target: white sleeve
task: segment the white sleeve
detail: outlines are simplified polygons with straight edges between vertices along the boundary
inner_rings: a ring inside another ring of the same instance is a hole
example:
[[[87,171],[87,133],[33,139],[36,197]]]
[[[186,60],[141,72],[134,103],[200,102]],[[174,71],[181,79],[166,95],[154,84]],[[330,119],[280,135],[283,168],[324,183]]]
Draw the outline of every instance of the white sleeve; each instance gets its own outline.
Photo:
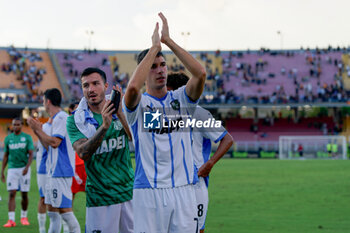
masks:
[[[200,131],[202,133],[203,137],[207,138],[216,143],[220,141],[227,133],[226,129],[222,126],[222,122],[221,124],[221,127],[215,128],[209,127],[211,128],[206,128],[198,129],[198,131]],[[197,109],[195,113],[195,117],[199,117],[196,119],[199,119],[203,121],[211,120],[215,120],[215,119],[209,111],[201,107],[197,107]]]
[[[57,137],[63,139],[64,139],[67,133],[66,128],[67,114],[63,114],[59,113],[54,119],[52,125],[52,132],[51,136],[53,137]]]
[[[136,122],[138,114],[141,108],[140,107],[143,96],[142,95],[140,101],[134,110],[131,110],[127,108],[125,104],[125,100],[123,96],[122,102],[122,105],[125,116],[127,121],[130,126],[134,124]]]
[[[174,97],[177,97],[179,99],[180,103],[184,105],[184,107],[188,107],[189,108],[193,107],[194,108],[198,105],[199,99],[197,101],[193,102],[189,97],[186,92],[186,86],[183,86],[173,92]]]

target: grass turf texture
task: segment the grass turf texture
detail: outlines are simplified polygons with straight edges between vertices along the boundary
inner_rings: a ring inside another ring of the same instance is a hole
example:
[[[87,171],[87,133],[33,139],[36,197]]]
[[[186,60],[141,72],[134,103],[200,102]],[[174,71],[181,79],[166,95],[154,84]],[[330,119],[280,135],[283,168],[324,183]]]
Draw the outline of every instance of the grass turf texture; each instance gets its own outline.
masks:
[[[267,232],[286,233],[309,233],[318,232],[341,233],[350,232],[350,161],[332,160],[322,160],[290,161],[254,159],[224,159],[216,165],[211,174],[209,189],[210,196],[209,209],[206,225],[206,233],[263,233]],[[20,194],[16,198],[16,227],[8,229],[1,227],[7,220],[7,206],[8,194],[4,183],[0,183],[0,192],[2,199],[0,203],[0,232],[8,233],[38,232],[37,217],[37,207],[38,195],[35,172],[33,172],[35,165],[34,161],[32,168],[31,190],[29,194],[30,202],[28,215],[31,226],[21,226],[19,221],[20,217]],[[82,232],[84,232],[85,216],[85,193],[78,193],[74,205],[74,211],[81,225]]]

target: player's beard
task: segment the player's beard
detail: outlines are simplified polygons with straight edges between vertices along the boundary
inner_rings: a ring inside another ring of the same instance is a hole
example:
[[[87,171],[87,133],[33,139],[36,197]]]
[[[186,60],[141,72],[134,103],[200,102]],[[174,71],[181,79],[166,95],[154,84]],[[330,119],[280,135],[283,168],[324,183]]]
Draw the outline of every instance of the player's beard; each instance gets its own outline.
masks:
[[[89,105],[96,106],[100,105],[103,101],[105,96],[104,95],[104,94],[101,95],[97,97],[101,97],[99,99],[94,101],[90,100],[90,97],[88,100]]]
[[[21,129],[15,129],[14,132],[16,135],[20,134],[21,133]]]

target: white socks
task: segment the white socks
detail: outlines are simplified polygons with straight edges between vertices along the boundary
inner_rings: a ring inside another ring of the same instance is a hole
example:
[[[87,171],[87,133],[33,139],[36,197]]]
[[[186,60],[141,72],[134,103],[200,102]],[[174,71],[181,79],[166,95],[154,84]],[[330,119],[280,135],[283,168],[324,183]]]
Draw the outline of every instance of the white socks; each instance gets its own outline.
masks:
[[[21,218],[23,218],[27,217],[27,211],[21,210]]]
[[[61,218],[61,220],[63,229],[63,233],[69,233],[69,229],[67,224],[63,218],[62,217],[61,215],[62,220]]]
[[[52,212],[48,211],[48,215],[50,219],[50,226],[48,232],[49,233],[60,233],[61,231],[61,218],[59,213],[57,212]]]
[[[12,212],[8,212],[9,221],[10,220],[11,220],[15,222],[15,212],[14,211]]]
[[[42,213],[38,213],[38,217],[39,229],[39,233],[46,233],[46,213],[40,214]]]
[[[69,212],[61,214],[62,218],[67,224],[69,228],[69,232],[72,233],[81,233],[80,225],[79,224],[73,212]]]

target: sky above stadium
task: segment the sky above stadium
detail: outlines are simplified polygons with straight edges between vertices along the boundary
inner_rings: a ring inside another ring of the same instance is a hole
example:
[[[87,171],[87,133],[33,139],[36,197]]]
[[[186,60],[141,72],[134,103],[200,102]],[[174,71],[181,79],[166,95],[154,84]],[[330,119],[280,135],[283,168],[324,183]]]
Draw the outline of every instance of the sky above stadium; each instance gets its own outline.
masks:
[[[344,0],[202,0],[64,0],[57,1],[37,0],[28,1],[22,0],[14,1],[0,0],[0,46],[8,46],[12,44],[17,47],[42,48],[56,48],[83,49],[89,47],[110,50],[139,50],[151,46],[151,35],[156,21],[161,22],[156,13],[162,11],[168,19],[171,35],[176,42],[190,50],[235,50],[256,49],[263,47],[274,49],[297,49],[301,47],[309,47],[346,46],[350,45],[350,33],[347,14],[350,8],[350,1]]]

